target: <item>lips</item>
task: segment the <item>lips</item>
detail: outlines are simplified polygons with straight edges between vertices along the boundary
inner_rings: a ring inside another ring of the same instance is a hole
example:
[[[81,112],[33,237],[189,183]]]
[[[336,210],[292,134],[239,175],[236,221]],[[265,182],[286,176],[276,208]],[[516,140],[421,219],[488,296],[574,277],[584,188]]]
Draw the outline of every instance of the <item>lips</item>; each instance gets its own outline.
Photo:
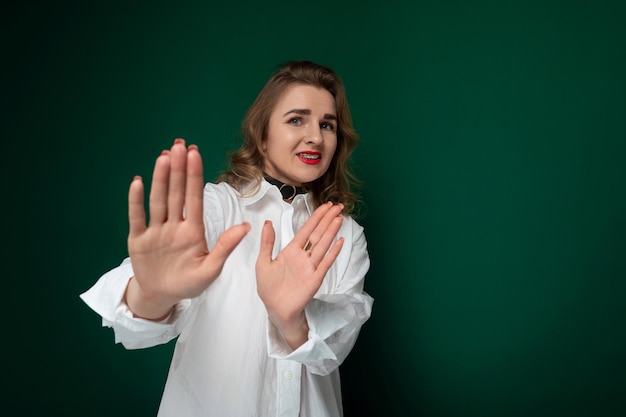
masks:
[[[321,161],[321,157],[322,157],[321,153],[316,151],[303,151],[305,152],[300,152],[295,155],[305,164],[313,165],[317,164]]]

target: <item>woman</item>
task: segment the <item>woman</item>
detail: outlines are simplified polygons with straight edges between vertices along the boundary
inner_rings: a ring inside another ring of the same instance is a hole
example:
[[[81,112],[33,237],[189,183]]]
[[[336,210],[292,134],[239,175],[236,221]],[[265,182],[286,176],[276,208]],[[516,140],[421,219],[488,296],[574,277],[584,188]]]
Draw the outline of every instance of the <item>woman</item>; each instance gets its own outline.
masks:
[[[354,206],[347,161],[359,138],[354,132],[342,82],[331,69],[307,61],[286,63],[270,78],[247,113],[243,126],[244,145],[232,156],[230,169],[214,184],[204,184],[201,158],[197,147],[179,139],[156,159],[149,201],[150,218],[147,227],[144,206],[144,187],[140,177],[135,177],[129,189],[129,259],[105,275],[81,298],[115,331],[116,341],[130,349],[154,346],[179,336],[159,411],[160,416],[338,416],[343,415],[338,368],[354,344],[362,324],[369,318],[373,300],[363,290],[363,279],[370,265],[363,230],[349,215]]]

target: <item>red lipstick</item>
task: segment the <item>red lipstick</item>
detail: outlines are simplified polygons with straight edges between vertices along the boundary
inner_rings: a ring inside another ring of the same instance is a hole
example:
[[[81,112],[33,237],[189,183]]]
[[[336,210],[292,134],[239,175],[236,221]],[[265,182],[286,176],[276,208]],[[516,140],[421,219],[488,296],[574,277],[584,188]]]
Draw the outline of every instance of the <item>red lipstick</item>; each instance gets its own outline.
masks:
[[[304,151],[296,154],[296,155],[302,162],[306,164],[313,165],[317,164],[321,162],[321,152],[315,151]]]

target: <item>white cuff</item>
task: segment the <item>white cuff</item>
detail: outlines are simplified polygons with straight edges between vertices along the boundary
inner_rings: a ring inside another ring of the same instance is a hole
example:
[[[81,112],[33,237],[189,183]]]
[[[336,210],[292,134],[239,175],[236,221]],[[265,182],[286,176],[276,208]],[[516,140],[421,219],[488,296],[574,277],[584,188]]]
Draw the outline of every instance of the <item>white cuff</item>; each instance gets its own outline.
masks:
[[[102,326],[114,328],[115,336],[115,343],[121,343],[128,349],[143,348],[165,343],[178,335],[188,315],[184,314],[192,304],[191,300],[183,300],[177,304],[169,316],[158,322],[135,317],[126,304],[122,302],[129,280],[134,274],[130,260],[126,258],[120,266],[106,273],[87,291],[80,295],[81,299],[98,314],[102,317]]]
[[[309,327],[308,340],[293,351],[284,340],[274,325],[268,319],[268,333],[267,344],[269,356],[278,359],[293,360],[315,368],[317,373],[328,373],[338,366],[345,358],[353,346],[362,324],[370,317],[373,300],[369,295],[364,293],[355,295],[339,294],[322,295],[312,300],[305,309],[305,313]]]

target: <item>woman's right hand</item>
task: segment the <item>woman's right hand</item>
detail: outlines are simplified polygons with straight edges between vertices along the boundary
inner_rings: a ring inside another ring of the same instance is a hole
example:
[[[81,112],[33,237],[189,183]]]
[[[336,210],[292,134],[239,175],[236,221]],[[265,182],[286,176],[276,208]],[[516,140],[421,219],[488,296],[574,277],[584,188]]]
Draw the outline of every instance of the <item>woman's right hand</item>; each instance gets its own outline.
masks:
[[[183,299],[197,297],[217,278],[228,256],[250,230],[250,225],[245,223],[231,227],[220,236],[213,250],[209,252],[205,238],[205,230],[203,220],[203,196],[204,182],[201,156],[196,145],[186,146],[184,140],[177,138],[171,149],[162,152],[155,163],[149,201],[149,224],[146,226],[146,213],[144,207],[144,186],[140,177],[134,177],[129,190],[129,216],[130,230],[128,240],[128,249],[135,276],[130,281],[125,294],[126,303],[134,315],[147,319],[158,320],[168,315],[174,305]]]

